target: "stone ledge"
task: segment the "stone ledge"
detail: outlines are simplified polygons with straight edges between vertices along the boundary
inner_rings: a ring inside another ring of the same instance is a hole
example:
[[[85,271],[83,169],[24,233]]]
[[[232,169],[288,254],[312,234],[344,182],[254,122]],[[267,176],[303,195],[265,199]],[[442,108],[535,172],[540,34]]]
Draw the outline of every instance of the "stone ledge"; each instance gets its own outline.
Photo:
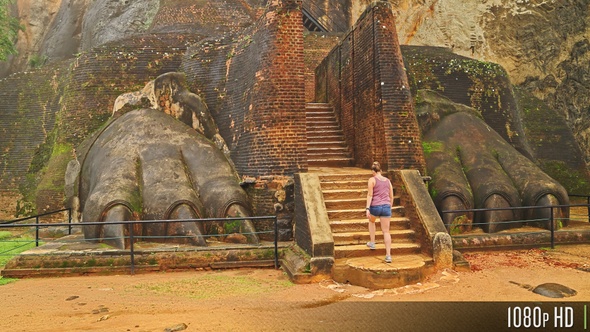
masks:
[[[395,288],[420,282],[434,270],[432,259],[427,258],[421,255],[400,255],[392,257],[392,263],[385,263],[383,256],[371,256],[337,260],[334,269],[334,280],[341,283],[347,283],[372,289],[380,289]]]
[[[158,244],[151,244],[152,248],[139,248],[134,251],[133,269],[132,273],[130,250],[122,250],[106,247],[102,244],[85,242],[61,242],[55,241],[45,245],[25,251],[8,262],[1,272],[2,276],[18,278],[85,275],[94,274],[102,275],[142,273],[165,271],[182,271],[202,269],[220,269],[250,267],[271,268],[275,266],[274,257],[274,243],[263,243],[256,246],[231,244],[227,245],[217,244],[207,247],[197,247],[182,245]],[[279,243],[278,258],[281,259],[286,249],[290,243]]]
[[[459,250],[464,250],[495,249],[540,246],[544,245],[548,247],[551,243],[550,231],[537,229],[526,232],[520,232],[512,231],[503,233],[464,235],[458,235],[452,236],[453,248]],[[555,237],[554,241],[555,245],[564,244],[590,243],[590,223],[588,229],[577,229],[573,230],[562,229],[555,232]]]
[[[299,284],[305,284],[319,282],[326,279],[331,279],[331,274],[334,263],[333,257],[310,257],[304,253],[302,249],[295,245],[285,249],[280,262],[281,268],[286,272],[292,282]]]

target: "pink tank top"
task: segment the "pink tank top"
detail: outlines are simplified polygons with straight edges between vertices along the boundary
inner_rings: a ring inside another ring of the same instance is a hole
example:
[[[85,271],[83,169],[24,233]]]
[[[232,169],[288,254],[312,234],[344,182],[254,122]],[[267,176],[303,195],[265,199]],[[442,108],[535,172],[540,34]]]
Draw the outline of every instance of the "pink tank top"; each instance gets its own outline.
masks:
[[[391,204],[389,195],[390,189],[390,183],[389,179],[385,178],[385,180],[380,180],[375,176],[374,178],[376,183],[373,189],[373,194],[371,204],[371,206],[383,205],[387,204]]]

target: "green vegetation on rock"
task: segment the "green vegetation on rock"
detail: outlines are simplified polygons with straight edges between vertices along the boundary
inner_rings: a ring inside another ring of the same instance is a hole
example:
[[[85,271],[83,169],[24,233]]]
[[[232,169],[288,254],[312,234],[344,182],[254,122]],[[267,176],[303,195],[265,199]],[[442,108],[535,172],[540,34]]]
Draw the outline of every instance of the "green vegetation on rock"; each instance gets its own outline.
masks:
[[[48,57],[43,55],[35,54],[29,59],[29,66],[32,68],[39,68],[43,66],[48,60]]]
[[[587,175],[580,171],[572,169],[563,162],[555,160],[541,162],[541,168],[550,176],[555,179],[571,194],[575,194],[590,195],[590,186]]]
[[[573,134],[567,125],[566,120],[556,111],[547,106],[544,102],[522,88],[515,88],[514,92],[517,98],[523,123],[525,133],[530,146],[539,161],[539,165],[543,171],[556,180],[571,194],[590,194],[590,177],[585,173],[586,167],[582,158]]]
[[[12,3],[12,0],[0,0],[0,61],[6,61],[9,55],[17,53],[15,43],[19,31],[24,30],[24,28],[19,22],[17,18],[12,16],[10,13],[9,5]]]
[[[443,144],[441,143],[443,142],[428,142],[424,141],[422,142],[423,150],[424,154],[427,159],[432,152],[442,151]]]

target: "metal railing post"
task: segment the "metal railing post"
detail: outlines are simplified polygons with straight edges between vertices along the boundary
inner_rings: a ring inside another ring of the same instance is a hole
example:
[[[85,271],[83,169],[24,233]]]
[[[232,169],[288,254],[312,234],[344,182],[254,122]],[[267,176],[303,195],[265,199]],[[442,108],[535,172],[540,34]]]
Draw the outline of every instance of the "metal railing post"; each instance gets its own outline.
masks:
[[[72,209],[70,208],[68,208],[68,225],[69,223],[68,230],[68,235],[71,235],[72,233]]]
[[[36,231],[36,241],[35,239],[36,247],[40,246],[39,245],[39,216],[37,216],[35,217]]]
[[[133,228],[134,230],[133,224],[130,224],[129,231],[130,237],[129,235],[130,243],[130,251],[131,269],[131,275],[134,275],[134,237]]]
[[[552,205],[550,208],[550,222],[551,240],[551,249],[554,249],[555,245],[554,232],[555,234],[554,219],[554,214],[553,216],[554,210]]]
[[[276,214],[274,217],[274,256],[275,260],[274,265],[275,263],[275,269],[278,269],[279,266],[278,261],[278,220]]]

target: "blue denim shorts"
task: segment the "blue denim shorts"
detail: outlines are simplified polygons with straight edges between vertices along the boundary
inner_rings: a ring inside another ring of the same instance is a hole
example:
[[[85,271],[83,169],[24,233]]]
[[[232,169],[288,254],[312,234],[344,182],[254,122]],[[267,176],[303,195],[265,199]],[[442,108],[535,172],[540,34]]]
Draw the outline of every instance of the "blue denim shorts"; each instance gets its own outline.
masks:
[[[371,215],[375,216],[390,217],[391,215],[391,207],[388,203],[384,205],[370,206],[369,210]]]

